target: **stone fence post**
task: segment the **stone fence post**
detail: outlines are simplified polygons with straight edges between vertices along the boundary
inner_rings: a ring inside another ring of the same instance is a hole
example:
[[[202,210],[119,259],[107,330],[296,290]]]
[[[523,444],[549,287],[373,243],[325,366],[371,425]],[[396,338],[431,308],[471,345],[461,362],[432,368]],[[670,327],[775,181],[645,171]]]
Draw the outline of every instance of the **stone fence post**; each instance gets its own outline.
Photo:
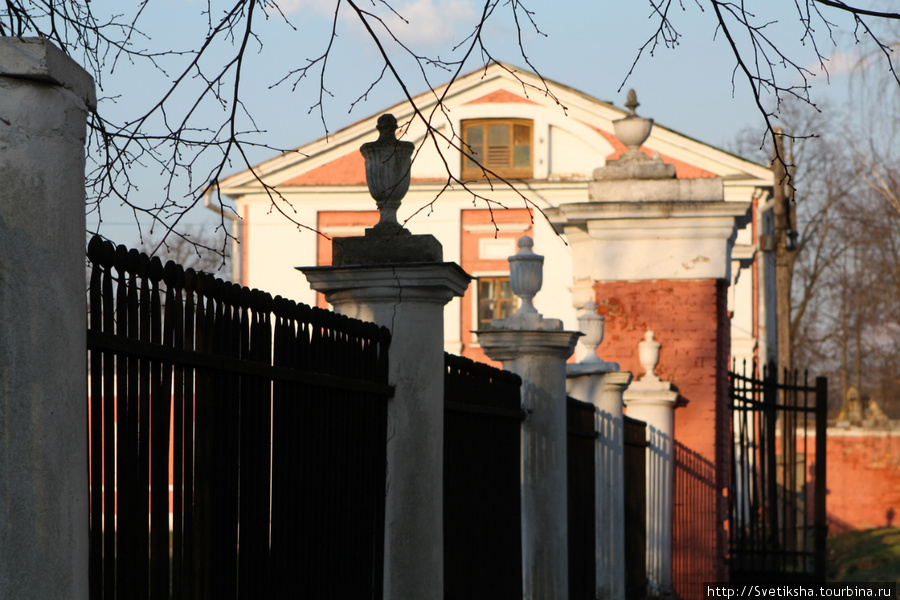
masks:
[[[632,379],[632,373],[620,370],[619,364],[601,360],[597,354],[597,349],[603,338],[604,318],[597,314],[595,302],[586,302],[583,314],[579,319],[579,329],[585,335],[580,340],[586,356],[579,362],[567,364],[567,386],[569,395],[577,399],[594,404],[598,435],[595,454],[595,499],[596,597],[606,600],[624,600],[626,591],[625,546],[624,442],[623,392]]]
[[[85,116],[96,104],[93,80],[83,69],[44,39],[0,38],[0,197],[0,598],[87,600],[88,594],[89,518],[86,355],[85,244]]]
[[[640,379],[632,383],[623,394],[629,416],[646,422],[648,449],[646,466],[647,530],[647,574],[651,594],[655,596],[667,596],[672,593],[673,557],[672,547],[674,479],[674,411],[678,393],[669,382],[663,381],[656,375],[655,370],[659,360],[660,343],[655,340],[653,331],[646,331],[645,340],[639,343],[639,358],[645,373]]]
[[[443,308],[454,297],[463,295],[471,278],[457,264],[442,262],[442,245],[431,235],[413,235],[396,221],[396,212],[408,188],[412,143],[395,140],[396,118],[384,114],[378,119],[379,140],[362,145],[369,187],[383,218],[362,237],[334,238],[333,266],[300,268],[314,290],[322,292],[338,313],[388,327],[392,334],[389,357],[389,382],[395,386],[395,395],[388,403],[387,480],[385,511],[384,600],[442,600],[444,592],[443,547],[444,332]]]
[[[525,600],[568,600],[568,577],[566,360],[572,354],[580,332],[564,331],[560,320],[543,318],[533,306],[532,298],[541,288],[543,257],[532,253],[533,240],[526,235],[519,239],[519,253],[510,257],[511,287],[521,299],[521,306],[510,318],[493,321],[491,330],[477,332],[479,342],[489,358],[503,362],[504,368],[522,377],[522,404],[527,414],[522,426],[522,518],[523,588]]]

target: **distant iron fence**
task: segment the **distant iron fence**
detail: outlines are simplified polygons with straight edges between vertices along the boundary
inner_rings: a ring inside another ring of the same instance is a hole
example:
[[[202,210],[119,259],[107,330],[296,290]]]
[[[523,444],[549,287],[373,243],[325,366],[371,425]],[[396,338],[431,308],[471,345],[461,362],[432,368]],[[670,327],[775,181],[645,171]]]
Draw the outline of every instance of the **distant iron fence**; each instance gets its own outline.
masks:
[[[520,392],[521,380],[517,375],[455,355],[445,354],[444,524],[444,597],[449,600],[522,600],[522,553],[520,471],[522,409]]]
[[[730,499],[730,575],[732,583],[776,581],[783,583],[824,581],[826,570],[826,447],[827,379],[819,376],[811,386],[808,377],[786,372],[779,381],[776,369],[747,373],[746,368],[739,374],[734,368],[729,375],[732,416],[732,459]]]
[[[90,274],[88,332],[90,453],[90,587],[92,600],[127,598],[218,600],[277,597],[377,599],[382,597],[383,541],[387,422],[389,334],[388,330],[245,288],[126,249],[95,238],[89,243]]]
[[[675,440],[674,445],[674,502],[673,511],[676,516],[673,520],[673,585],[675,597],[685,599],[700,598],[704,596],[702,582],[715,581],[716,573],[716,557],[711,555],[709,549],[717,547],[718,523],[709,516],[716,514],[717,495],[715,465],[710,460]]]

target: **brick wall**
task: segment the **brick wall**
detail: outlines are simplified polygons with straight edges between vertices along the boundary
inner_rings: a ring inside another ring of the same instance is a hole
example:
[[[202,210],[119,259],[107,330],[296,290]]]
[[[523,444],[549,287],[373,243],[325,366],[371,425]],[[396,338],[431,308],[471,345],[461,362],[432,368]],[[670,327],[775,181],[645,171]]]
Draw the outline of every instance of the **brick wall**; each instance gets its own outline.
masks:
[[[900,525],[900,431],[886,432],[855,430],[850,431],[830,428],[828,432],[827,453],[826,507],[830,533]],[[814,456],[809,462],[811,466],[815,461]]]
[[[673,513],[673,580],[677,591],[682,598],[692,597],[703,581],[726,581],[724,520],[727,509],[719,491],[727,481],[727,369],[730,339],[725,282],[716,280],[670,281],[597,282],[594,286],[599,312],[606,317],[606,334],[598,352],[603,359],[619,362],[623,369],[632,371],[638,378],[643,372],[638,359],[638,345],[647,329],[653,330],[661,346],[658,376],[677,385],[680,397],[675,414],[675,440],[697,460],[713,465],[713,478],[706,478],[707,485],[698,485],[696,477],[676,465],[676,486],[692,483],[690,494],[675,494]]]

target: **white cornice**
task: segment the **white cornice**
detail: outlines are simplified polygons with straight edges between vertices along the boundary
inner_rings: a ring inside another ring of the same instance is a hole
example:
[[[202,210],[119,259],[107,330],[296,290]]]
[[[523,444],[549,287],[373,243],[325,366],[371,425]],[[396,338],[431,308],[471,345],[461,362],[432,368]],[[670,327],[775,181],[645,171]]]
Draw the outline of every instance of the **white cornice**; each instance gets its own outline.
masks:
[[[565,204],[549,215],[556,228],[568,237],[573,252],[573,276],[575,280],[610,281],[704,279],[723,279],[730,282],[732,250],[737,230],[748,223],[751,202],[697,201],[693,202],[629,202]]]
[[[574,225],[585,224],[589,221],[616,221],[626,219],[642,219],[641,227],[654,228],[654,224],[647,220],[660,219],[664,220],[659,226],[664,228],[673,226],[670,219],[690,219],[720,217],[729,217],[737,220],[738,228],[744,227],[750,218],[749,211],[751,206],[750,202],[724,201],[680,201],[658,202],[627,202],[591,202],[567,204],[560,205],[551,216],[553,223],[561,225]]]

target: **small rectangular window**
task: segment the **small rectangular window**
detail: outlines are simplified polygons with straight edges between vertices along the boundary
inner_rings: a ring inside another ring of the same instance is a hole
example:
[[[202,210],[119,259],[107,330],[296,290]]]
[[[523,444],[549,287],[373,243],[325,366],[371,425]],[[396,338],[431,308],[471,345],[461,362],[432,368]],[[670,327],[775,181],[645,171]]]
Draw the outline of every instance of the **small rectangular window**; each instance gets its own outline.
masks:
[[[512,292],[508,276],[478,277],[478,330],[485,330],[490,329],[492,320],[508,318],[517,309],[518,299]]]
[[[463,140],[466,145],[466,157],[463,162],[463,177],[469,179],[480,179],[490,175],[484,172],[488,170],[502,177],[522,179],[532,178],[533,172],[533,146],[532,122],[524,119],[481,119],[463,121],[462,126]]]

